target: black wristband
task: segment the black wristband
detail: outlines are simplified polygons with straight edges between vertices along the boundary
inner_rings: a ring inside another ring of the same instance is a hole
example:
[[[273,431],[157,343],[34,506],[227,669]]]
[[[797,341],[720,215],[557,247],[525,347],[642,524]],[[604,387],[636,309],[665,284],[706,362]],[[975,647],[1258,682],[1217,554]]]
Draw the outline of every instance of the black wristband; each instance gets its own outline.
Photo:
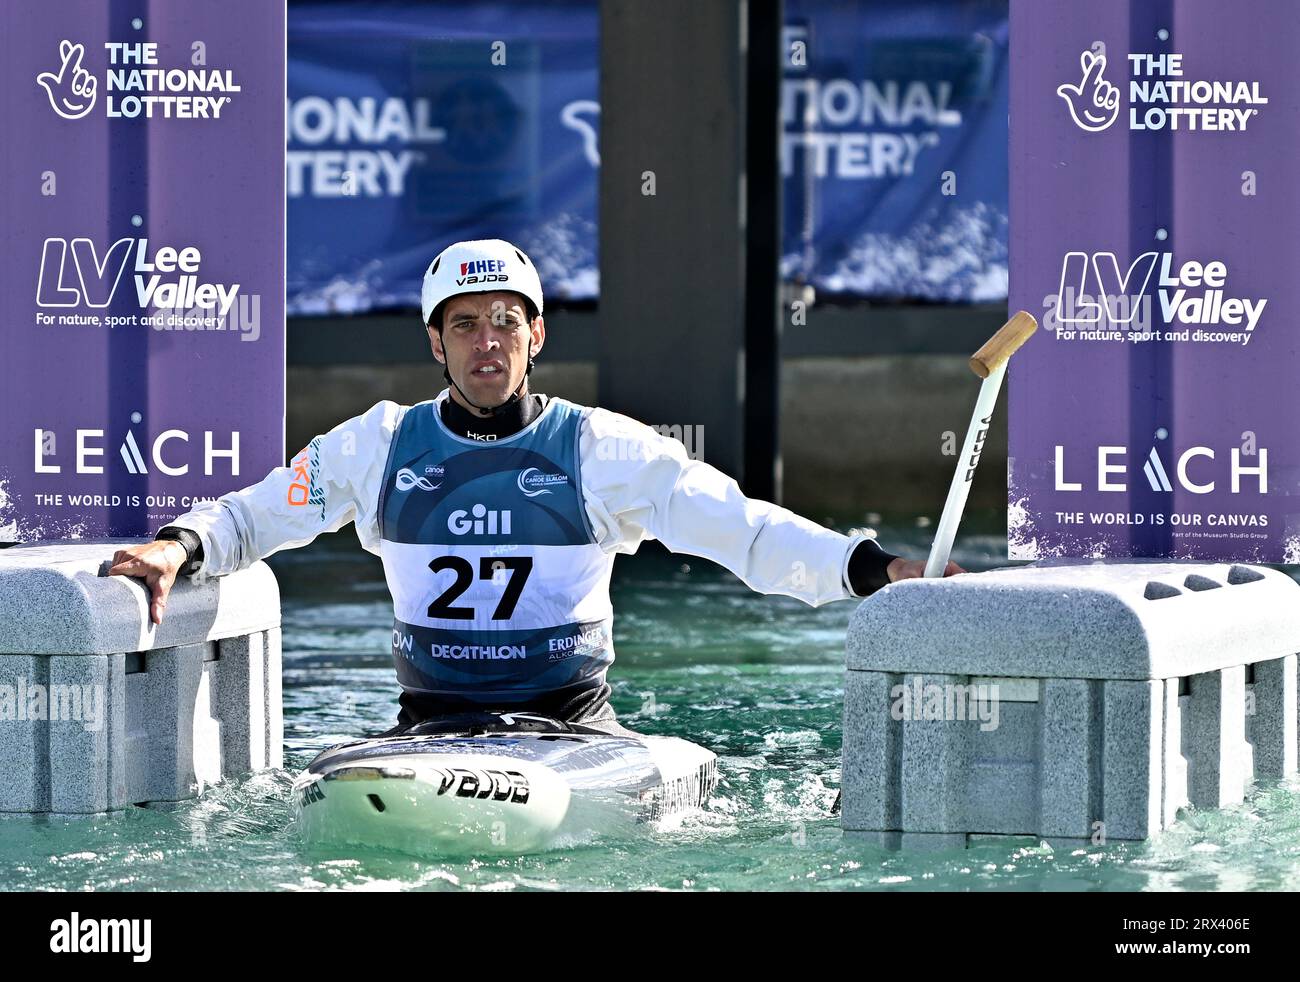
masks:
[[[203,558],[203,550],[201,540],[197,534],[189,529],[178,526],[165,526],[156,533],[154,541],[179,541],[186,551],[186,562],[178,572],[183,575],[193,575],[200,568]]]
[[[856,596],[865,598],[891,582],[888,573],[888,564],[898,557],[883,550],[875,539],[869,538],[859,542],[850,556],[847,570],[850,588]]]

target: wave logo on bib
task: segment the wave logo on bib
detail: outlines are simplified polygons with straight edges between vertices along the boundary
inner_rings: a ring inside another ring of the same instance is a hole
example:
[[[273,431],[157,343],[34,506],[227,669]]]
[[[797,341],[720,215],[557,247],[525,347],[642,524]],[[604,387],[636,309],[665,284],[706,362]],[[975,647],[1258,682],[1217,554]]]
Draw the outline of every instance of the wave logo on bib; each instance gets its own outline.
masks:
[[[396,473],[395,481],[396,491],[405,492],[415,488],[428,492],[432,492],[440,487],[442,482],[435,484],[431,483],[428,479],[417,475],[408,468],[402,468]]]
[[[525,496],[530,498],[549,493],[555,488],[567,485],[569,481],[568,475],[563,473],[549,474],[542,472],[537,467],[530,467],[520,472],[517,481],[518,488]]]

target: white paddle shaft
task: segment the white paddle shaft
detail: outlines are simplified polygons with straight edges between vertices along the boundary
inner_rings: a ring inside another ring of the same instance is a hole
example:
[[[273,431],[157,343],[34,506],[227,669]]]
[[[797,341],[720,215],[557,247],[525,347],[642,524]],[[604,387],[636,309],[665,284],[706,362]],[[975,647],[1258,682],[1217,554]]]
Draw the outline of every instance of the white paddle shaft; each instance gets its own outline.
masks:
[[[971,370],[983,380],[977,402],[924,571],[924,577],[942,577],[946,569],[957,530],[986,438],[1008,360],[1037,329],[1037,321],[1023,309],[1012,316],[970,359]]]
[[[975,470],[987,436],[993,411],[1006,370],[1004,360],[984,378],[935,536],[925,569],[924,577],[941,577],[947,566],[954,540],[968,496]]]

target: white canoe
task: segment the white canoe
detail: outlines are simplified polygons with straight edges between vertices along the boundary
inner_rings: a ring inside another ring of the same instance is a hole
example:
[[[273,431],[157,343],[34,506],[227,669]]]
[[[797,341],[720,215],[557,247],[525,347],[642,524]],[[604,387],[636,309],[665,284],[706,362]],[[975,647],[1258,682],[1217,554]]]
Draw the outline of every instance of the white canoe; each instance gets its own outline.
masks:
[[[359,845],[427,856],[527,852],[616,832],[703,805],[716,783],[716,755],[710,751],[677,737],[615,735],[530,714],[482,714],[420,726],[410,735],[364,739],[323,751],[295,781],[292,795],[301,834],[309,845]]]

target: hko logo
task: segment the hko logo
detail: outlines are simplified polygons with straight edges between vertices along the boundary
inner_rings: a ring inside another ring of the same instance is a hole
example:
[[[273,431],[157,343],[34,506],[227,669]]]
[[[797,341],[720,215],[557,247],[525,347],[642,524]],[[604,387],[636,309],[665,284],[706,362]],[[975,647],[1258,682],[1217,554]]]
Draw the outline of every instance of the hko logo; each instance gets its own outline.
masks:
[[[1128,448],[1123,446],[1099,446],[1097,450],[1096,483],[1092,490],[1104,492],[1127,492],[1128,486],[1124,479],[1112,480],[1113,476],[1127,475],[1129,468],[1127,461]],[[1196,494],[1209,494],[1216,490],[1216,481],[1197,482],[1189,473],[1192,462],[1200,457],[1213,462],[1216,458],[1215,450],[1205,446],[1193,446],[1183,451],[1175,461],[1174,478],[1181,489]],[[1268,493],[1267,464],[1267,448],[1258,448],[1258,465],[1248,466],[1241,463],[1242,448],[1232,447],[1230,455],[1230,482],[1232,495],[1241,493],[1241,480],[1245,475],[1257,478],[1258,494]],[[1143,473],[1152,491],[1160,493],[1173,493],[1173,486],[1165,463],[1156,446],[1151,446],[1143,464]],[[1066,461],[1064,447],[1058,444],[1055,448],[1055,491],[1084,491],[1082,482],[1065,480]],[[1168,432],[1163,426],[1156,432],[1157,439],[1166,439]],[[1204,477],[1208,464],[1198,464],[1198,469]]]
[[[177,441],[188,445],[191,438],[188,432],[178,429],[168,429],[159,434],[149,447],[149,460],[158,472],[173,477],[187,476],[190,471],[190,461],[175,463],[180,453],[173,449],[168,451],[171,462],[164,458],[164,447]],[[104,466],[90,462],[90,458],[103,458],[105,447],[99,441],[106,435],[103,429],[77,429],[75,433],[75,474],[104,474]],[[221,457],[230,460],[230,476],[238,476],[240,472],[239,457],[240,432],[231,432],[229,450],[214,447],[214,431],[204,431],[203,475],[213,476],[213,462]],[[38,428],[34,432],[34,474],[62,474],[62,465],[56,462],[47,462],[57,457],[55,432]],[[149,474],[149,467],[133,430],[129,429],[117,450],[124,466],[131,475]],[[141,423],[140,413],[132,413],[132,423]]]
[[[451,513],[448,517],[447,528],[453,535],[511,535],[511,512],[507,510],[490,510],[481,504],[476,504],[470,511],[458,510]]]
[[[240,288],[239,284],[200,283],[197,276],[203,258],[198,247],[160,247],[151,258],[148,239],[122,238],[113,243],[101,258],[92,240],[82,237],[69,241],[52,236],[44,241],[37,286],[37,305],[43,308],[69,308],[83,305],[94,308],[105,308],[110,305],[135,251],[135,287],[139,306],[172,309],[215,308],[220,316],[227,316]],[[161,274],[180,273],[176,280],[164,282]],[[67,260],[70,252],[72,261],[70,270]]]
[[[1135,258],[1124,273],[1114,252],[1087,253],[1071,251],[1063,259],[1055,321],[1064,324],[1095,325],[1104,318],[1112,324],[1127,325],[1140,313],[1154,273],[1161,315],[1165,323],[1244,326],[1245,332],[1253,331],[1259,323],[1268,299],[1228,297],[1226,287],[1228,268],[1224,261],[1186,261],[1174,270],[1172,253],[1146,252]]]

